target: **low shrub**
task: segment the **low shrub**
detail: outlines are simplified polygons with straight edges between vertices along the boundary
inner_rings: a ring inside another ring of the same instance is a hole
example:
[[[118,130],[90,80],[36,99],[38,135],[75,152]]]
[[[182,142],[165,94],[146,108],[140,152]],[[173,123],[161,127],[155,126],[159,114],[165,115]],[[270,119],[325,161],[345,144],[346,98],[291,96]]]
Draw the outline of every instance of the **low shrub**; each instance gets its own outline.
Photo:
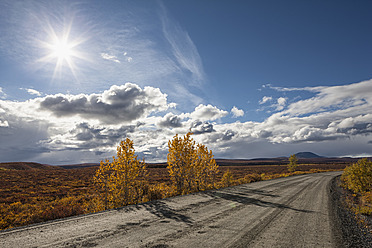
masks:
[[[345,168],[344,173],[343,173],[341,178],[343,186],[348,189],[356,193],[364,194],[365,193],[372,190],[372,162],[365,158],[360,160],[356,163],[352,165]]]

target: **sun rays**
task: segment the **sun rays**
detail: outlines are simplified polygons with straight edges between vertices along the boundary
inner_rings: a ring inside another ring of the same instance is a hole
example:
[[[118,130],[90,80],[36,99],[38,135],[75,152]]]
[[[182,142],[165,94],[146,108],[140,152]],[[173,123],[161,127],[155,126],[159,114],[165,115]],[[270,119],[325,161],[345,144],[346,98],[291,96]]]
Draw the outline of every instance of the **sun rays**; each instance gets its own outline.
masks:
[[[40,41],[41,45],[45,52],[45,55],[37,61],[44,63],[55,63],[52,80],[54,80],[57,76],[62,74],[64,67],[67,67],[77,81],[77,72],[78,68],[76,64],[76,60],[88,60],[79,50],[79,46],[87,39],[80,37],[74,40],[71,36],[72,21],[71,23],[58,34],[54,28],[48,23],[46,30],[48,38],[47,41]]]

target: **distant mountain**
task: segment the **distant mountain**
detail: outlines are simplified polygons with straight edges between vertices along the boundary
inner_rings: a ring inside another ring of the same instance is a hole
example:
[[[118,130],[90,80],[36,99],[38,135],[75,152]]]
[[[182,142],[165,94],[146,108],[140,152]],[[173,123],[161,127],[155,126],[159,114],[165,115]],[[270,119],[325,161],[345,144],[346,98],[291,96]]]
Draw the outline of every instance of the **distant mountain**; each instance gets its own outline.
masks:
[[[311,152],[299,152],[294,155],[298,158],[323,158],[325,157],[323,157]]]
[[[81,164],[77,164],[63,165],[59,165],[55,166],[58,167],[66,169],[71,169],[84,168],[98,166],[101,164],[99,163],[83,163]]]
[[[49,170],[58,169],[58,168],[54,166],[48,165],[32,162],[10,162],[6,163],[0,163],[0,169],[11,170]]]

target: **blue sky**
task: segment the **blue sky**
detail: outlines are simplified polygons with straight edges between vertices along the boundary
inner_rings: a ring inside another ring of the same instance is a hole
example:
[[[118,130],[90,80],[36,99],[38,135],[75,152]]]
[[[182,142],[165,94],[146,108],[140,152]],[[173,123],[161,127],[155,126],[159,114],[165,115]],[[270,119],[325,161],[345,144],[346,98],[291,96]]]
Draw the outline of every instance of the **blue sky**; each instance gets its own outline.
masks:
[[[247,158],[285,156],[301,151],[311,151],[326,156],[359,156],[372,155],[372,50],[371,17],[372,5],[371,1],[173,1],[2,1],[0,5],[0,136],[0,162],[13,161],[32,161],[54,164],[96,162],[114,155],[116,146],[123,139],[128,137],[134,140],[136,151],[148,161],[166,161],[167,141],[177,134],[184,134],[191,129],[194,133],[194,139],[208,146],[218,158]]]

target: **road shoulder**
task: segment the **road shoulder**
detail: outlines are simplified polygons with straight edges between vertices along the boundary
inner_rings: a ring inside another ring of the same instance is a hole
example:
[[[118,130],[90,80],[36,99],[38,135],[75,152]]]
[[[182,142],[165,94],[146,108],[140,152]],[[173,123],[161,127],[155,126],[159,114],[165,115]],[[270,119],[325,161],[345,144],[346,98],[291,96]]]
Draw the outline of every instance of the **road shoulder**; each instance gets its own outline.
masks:
[[[339,247],[372,247],[372,234],[364,227],[358,222],[358,217],[351,211],[347,207],[345,200],[345,193],[340,186],[340,175],[331,180],[329,188],[330,192],[330,202],[329,200],[330,205],[329,209],[332,220],[333,237],[335,241]]]

